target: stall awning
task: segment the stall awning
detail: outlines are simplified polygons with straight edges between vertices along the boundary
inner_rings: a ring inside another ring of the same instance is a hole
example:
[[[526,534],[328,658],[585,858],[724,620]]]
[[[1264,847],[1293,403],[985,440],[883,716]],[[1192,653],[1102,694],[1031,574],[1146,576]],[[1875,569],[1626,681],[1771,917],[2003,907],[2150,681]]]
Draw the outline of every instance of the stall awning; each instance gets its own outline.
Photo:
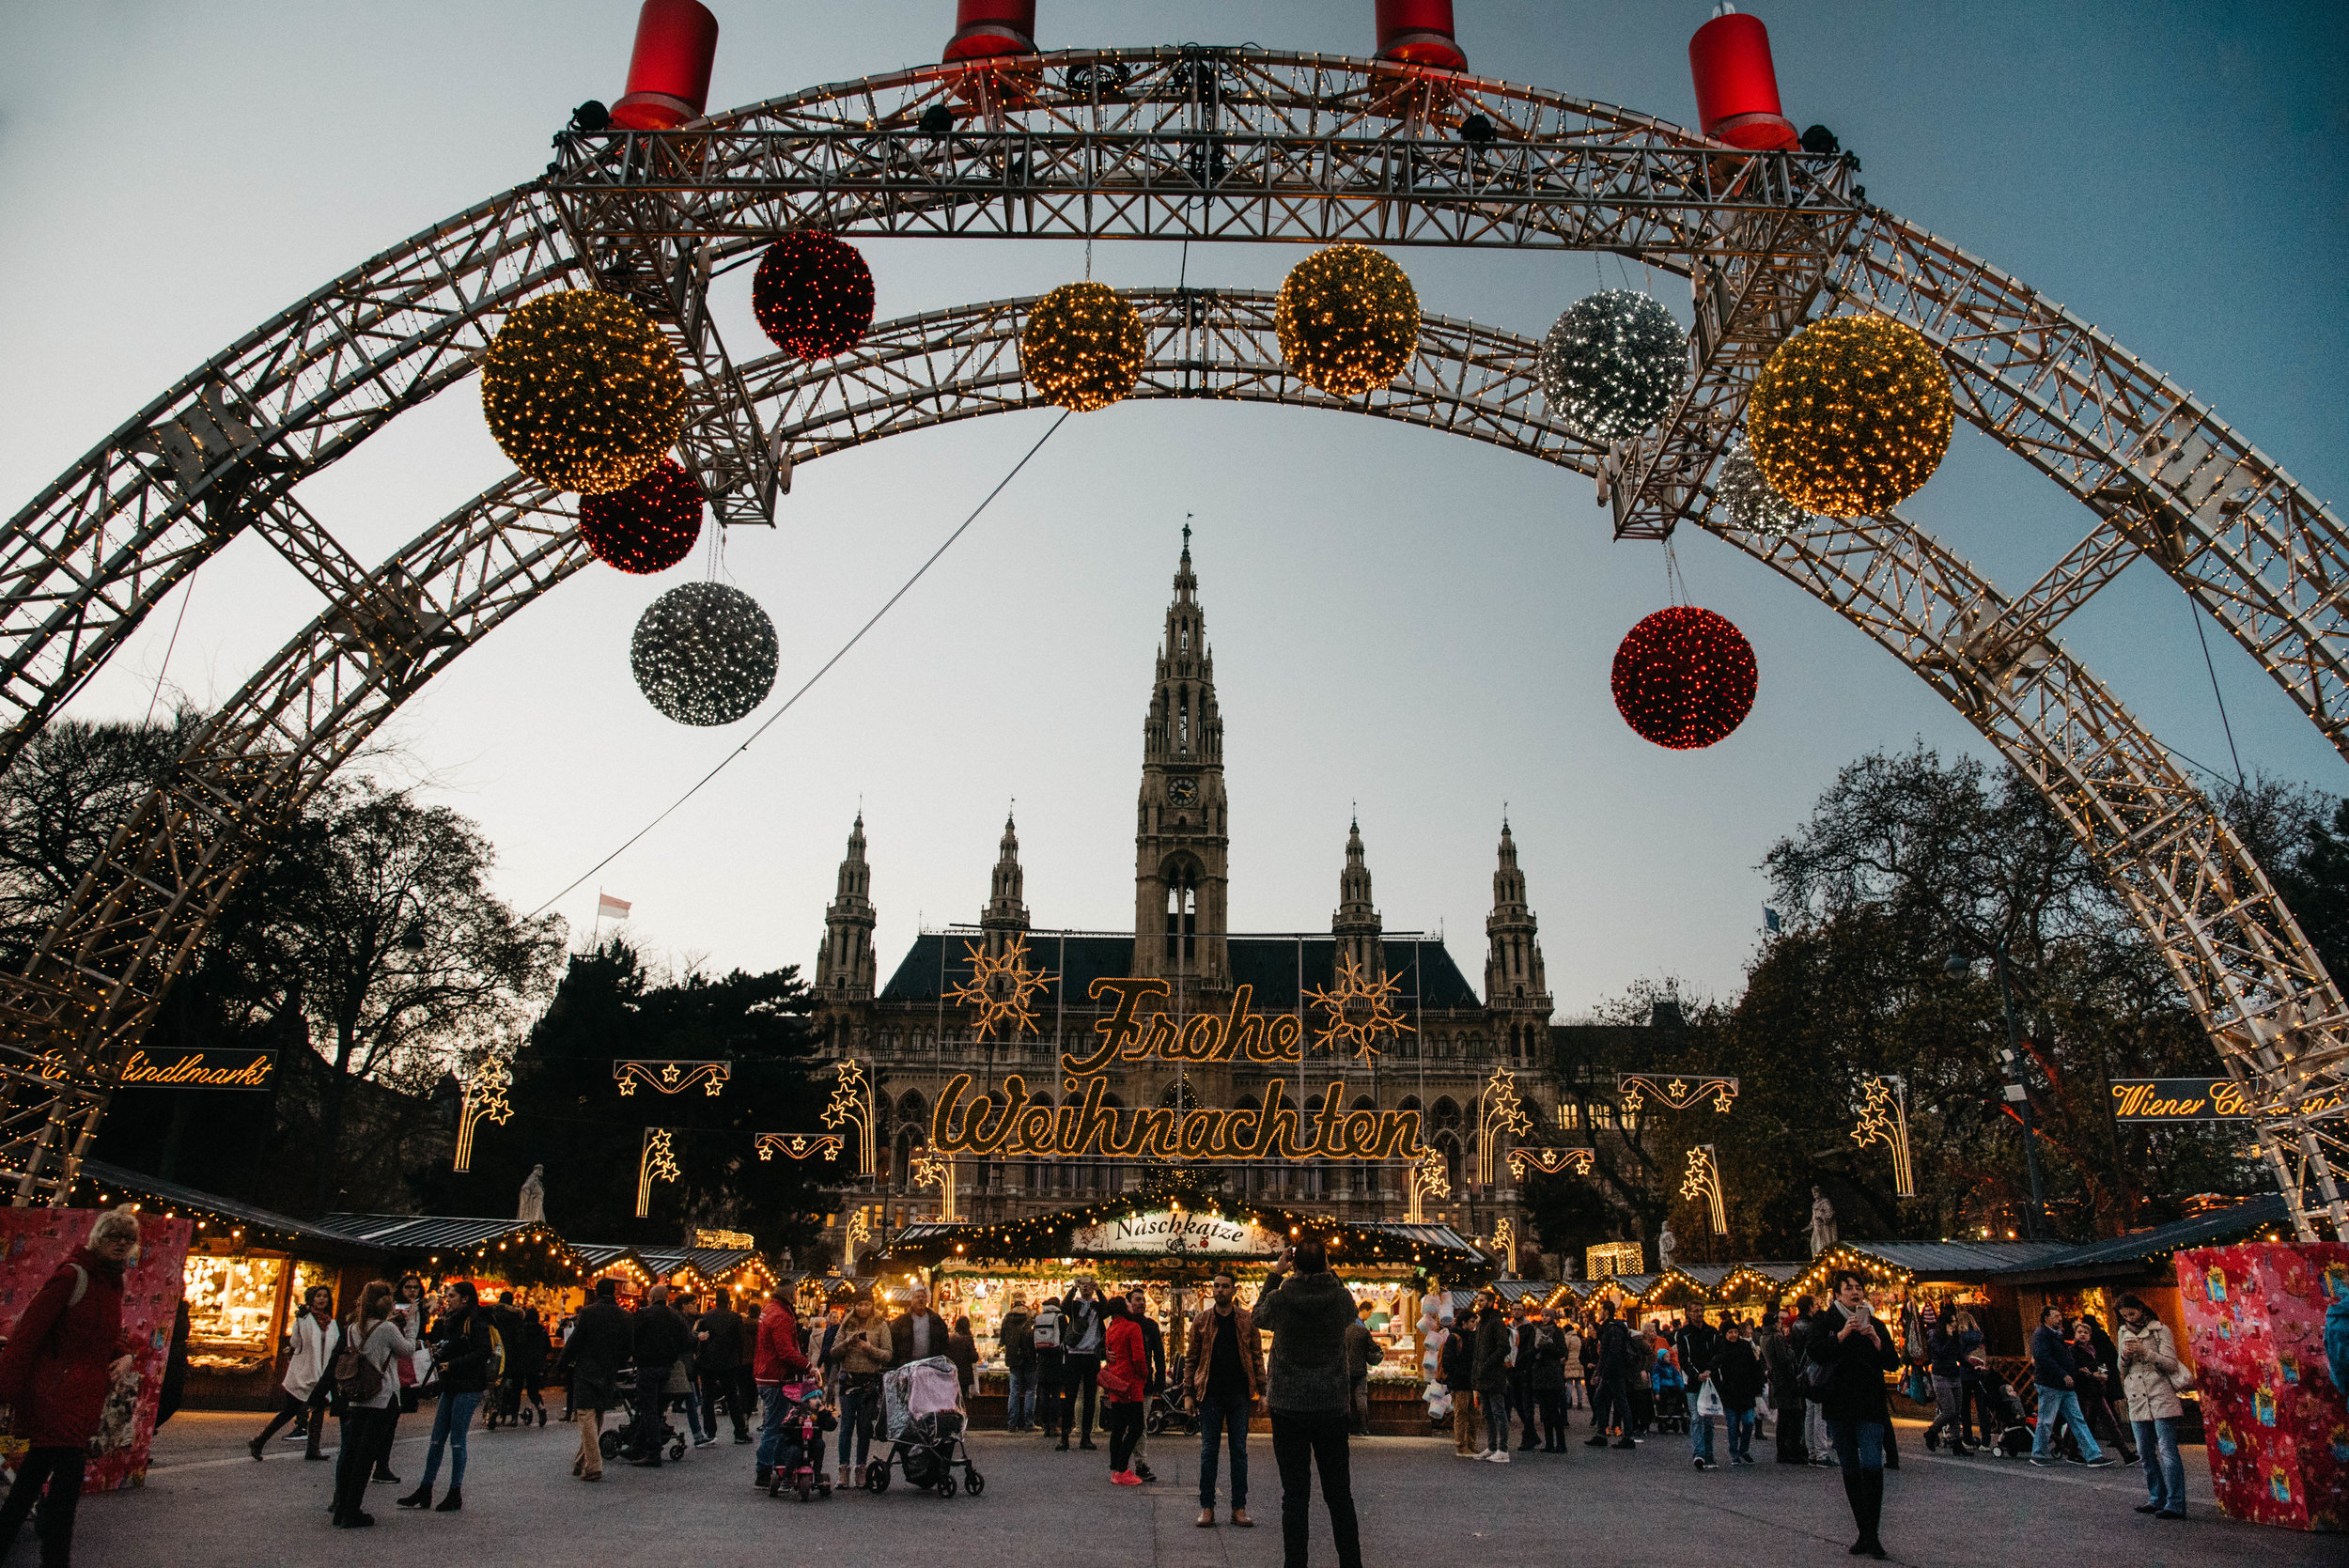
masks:
[[[495,1218],[340,1213],[320,1217],[319,1227],[387,1251],[412,1267],[420,1265],[441,1270],[476,1267],[501,1277],[567,1280],[581,1272],[584,1265],[568,1242],[545,1223]]]
[[[2289,1225],[2289,1213],[2282,1195],[2274,1194],[2248,1203],[2125,1235],[2073,1247],[2035,1266],[2007,1275],[2010,1282],[2024,1285],[2050,1284],[2103,1278],[2123,1278],[2139,1275],[2182,1248],[2221,1245],[2251,1237],[2267,1229]]]
[[[241,1231],[237,1239],[245,1248],[288,1253],[321,1262],[371,1265],[388,1261],[387,1250],[319,1225],[98,1160],[83,1160],[77,1191],[105,1206],[130,1200],[192,1217],[206,1224],[197,1239]]]

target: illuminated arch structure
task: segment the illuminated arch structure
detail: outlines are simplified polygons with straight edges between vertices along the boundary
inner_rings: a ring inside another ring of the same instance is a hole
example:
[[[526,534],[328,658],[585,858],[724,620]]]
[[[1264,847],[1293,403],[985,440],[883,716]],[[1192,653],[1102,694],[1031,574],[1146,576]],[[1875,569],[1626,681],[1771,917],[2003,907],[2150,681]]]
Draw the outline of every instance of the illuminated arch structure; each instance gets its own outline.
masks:
[[[1002,301],[880,324],[856,351],[819,365],[730,359],[703,303],[709,283],[795,225],[855,235],[1133,238],[1610,250],[1689,280],[1696,315],[1690,387],[1654,432],[1604,452],[1548,422],[1532,380],[1532,342],[1491,328],[1430,317],[1411,365],[1391,388],[1339,405],[1283,372],[1264,294],[1207,289],[1137,291],[1152,347],[1138,397],[1208,396],[1348,409],[1479,439],[1595,476],[1619,536],[1659,536],[1683,520],[1714,532],[1812,592],[1904,660],[2044,790],[2167,959],[2230,1072],[2252,1089],[2261,1144],[2304,1236],[2349,1226],[2332,1160],[2349,1156],[2341,1114],[2310,1110],[2349,1078],[2342,997],[2260,869],[2155,741],[2054,640],[2062,620],[2140,555],[2152,558],[2251,653],[2336,747],[2349,753],[2349,543],[2336,516],[2179,387],[2018,281],[1867,202],[1835,155],[1740,153],[1658,120],[1540,90],[1392,62],[1189,46],[946,64],[803,91],[669,132],[567,134],[550,172],[384,252],[252,332],[138,412],[12,518],[0,540],[0,764],[9,759],[171,588],[242,529],[267,537],[319,592],[317,618],[199,730],[168,787],[126,822],[22,974],[0,981],[0,1164],[20,1201],[64,1202],[126,1051],[142,1034],[176,969],[266,839],[402,701],[479,638],[586,563],[568,500],[513,475],[370,569],[349,555],[293,491],[397,413],[468,378],[508,311],[545,289],[597,286],[639,299],[661,320],[688,370],[693,414],[680,450],[724,521],[765,520],[788,464],[944,421],[1034,406],[1013,349],[1028,302]],[[1839,307],[1877,309],[1918,328],[1943,354],[1961,413],[2076,496],[2094,519],[2079,544],[2027,591],[2004,594],[1901,516],[1825,521],[1782,541],[1737,530],[1708,488],[1758,364],[1805,319]]]

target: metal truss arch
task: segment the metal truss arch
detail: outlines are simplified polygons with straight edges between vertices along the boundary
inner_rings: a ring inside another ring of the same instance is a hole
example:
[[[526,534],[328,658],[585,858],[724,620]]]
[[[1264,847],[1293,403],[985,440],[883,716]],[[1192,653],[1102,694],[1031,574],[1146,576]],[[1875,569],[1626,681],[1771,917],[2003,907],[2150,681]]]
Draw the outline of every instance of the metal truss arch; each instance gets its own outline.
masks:
[[[474,641],[585,563],[563,500],[516,475],[447,518],[367,577],[367,601],[395,610],[389,629],[330,606],[196,736],[173,787],[149,799],[117,834],[24,975],[0,982],[0,1075],[9,1087],[0,1123],[0,1161],[23,1199],[55,1194],[104,1109],[116,1063],[144,1030],[166,985],[274,825],[310,796],[397,706]],[[2349,1078],[2349,1033],[2340,995],[2263,876],[2201,796],[2118,703],[2049,640],[2035,641],[2027,658],[1983,658],[2014,608],[1965,564],[1899,517],[1819,523],[1786,540],[1742,534],[1701,495],[1695,520],[1804,587],[1911,666],[2038,784],[2072,826],[2168,961],[2230,1071],[2252,1088],[2265,1149],[2305,1234],[2320,1217],[2349,1233],[2349,1210],[2330,1172],[2343,1123],[2317,1108]],[[1478,439],[1581,473],[1601,473],[1609,458],[1548,422],[1531,380],[1536,343],[1486,327],[1431,318],[1418,354],[1397,384],[1361,401],[1336,402],[1285,376],[1270,326],[1270,297],[1255,291],[1139,290],[1152,348],[1137,397],[1231,397],[1365,412]],[[740,367],[761,418],[809,458],[951,420],[1041,405],[1017,378],[1016,343],[1030,301],[1004,301],[880,325],[853,353],[815,367],[773,357]]]

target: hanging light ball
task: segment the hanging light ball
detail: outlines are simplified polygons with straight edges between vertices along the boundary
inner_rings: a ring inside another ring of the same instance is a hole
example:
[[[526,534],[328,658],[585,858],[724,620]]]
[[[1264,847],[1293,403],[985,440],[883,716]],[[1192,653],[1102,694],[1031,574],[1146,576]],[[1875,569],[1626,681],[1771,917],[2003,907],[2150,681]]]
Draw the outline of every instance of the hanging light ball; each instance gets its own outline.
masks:
[[[1745,427],[1752,454],[1770,486],[1797,507],[1840,518],[1875,515],[1905,500],[1924,485],[1947,451],[1952,427],[1952,402],[1948,374],[1931,345],[1914,329],[1879,315],[1852,315],[1817,320],[1779,347],[1755,380]]]
[[[1547,334],[1536,359],[1535,373],[1550,412],[1578,434],[1593,442],[1608,442],[1644,431],[1661,419],[1688,375],[1687,337],[1669,311],[1652,297],[1633,290],[1613,288],[1588,295],[1563,313]]]
[[[485,415],[497,443],[523,473],[559,490],[594,495],[622,489],[650,471],[680,436],[688,414],[684,380],[675,354],[646,312],[625,299],[591,290],[565,290],[535,297],[507,317],[482,363],[481,394]]]
[[[1612,662],[1611,688],[1619,711],[1633,730],[1657,745],[1676,750],[1708,747],[1731,734],[1749,714],[1756,692],[1757,668],[1750,644],[1727,619],[1697,607],[1673,606],[1646,616],[1626,636]]]
[[[1787,537],[1811,524],[1811,514],[1788,502],[1768,485],[1742,437],[1734,441],[1724,459],[1717,489],[1737,528],[1779,538]]]
[[[1422,315],[1414,287],[1403,269],[1384,254],[1359,244],[1340,243],[1317,252],[1292,267],[1276,297],[1274,323],[1283,361],[1307,383],[1335,397],[1352,397],[1388,384],[1406,367],[1416,346]]]
[[[683,561],[700,536],[706,503],[700,485],[673,458],[663,458],[646,475],[622,490],[582,498],[579,531],[593,555],[625,573],[650,574]]]
[[[1086,281],[1064,285],[1051,290],[1033,308],[1020,340],[1020,365],[1027,381],[1053,404],[1076,411],[1093,411],[1123,399],[1133,389],[1147,353],[1147,333],[1133,306],[1106,285]]]
[[[630,653],[633,674],[646,697],[659,711],[677,722],[703,726],[731,723],[754,710],[771,691],[778,661],[778,643],[771,620],[750,596],[728,585],[706,582],[686,584],[661,595],[645,611],[634,630]]]
[[[753,279],[753,309],[762,328],[778,348],[807,361],[833,357],[857,345],[872,323],[876,292],[869,268],[858,249],[826,232],[799,229],[785,235],[765,250]]]

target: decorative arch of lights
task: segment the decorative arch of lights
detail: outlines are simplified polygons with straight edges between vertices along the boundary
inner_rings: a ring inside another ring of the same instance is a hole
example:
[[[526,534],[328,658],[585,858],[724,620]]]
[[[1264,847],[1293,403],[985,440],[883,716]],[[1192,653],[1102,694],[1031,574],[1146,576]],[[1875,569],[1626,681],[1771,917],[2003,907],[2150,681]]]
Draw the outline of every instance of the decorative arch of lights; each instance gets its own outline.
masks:
[[[2066,310],[1954,246],[1868,203],[1843,157],[1733,150],[1662,121],[1554,93],[1392,62],[1185,45],[954,63],[812,89],[667,132],[564,133],[548,172],[374,257],[257,328],[139,411],[10,520],[0,540],[0,765],[6,765],[170,589],[242,530],[264,536],[317,588],[316,617],[194,737],[176,774],[118,831],[21,974],[0,978],[0,1168],[19,1202],[64,1202],[118,1075],[177,970],[268,838],[398,705],[477,640],[586,563],[568,500],[511,475],[371,569],[348,554],[295,491],[397,414],[469,378],[509,310],[548,288],[595,287],[634,297],[661,321],[688,371],[693,413],[680,449],[725,524],[770,523],[793,463],[946,421],[1036,406],[1016,365],[1028,301],[1002,301],[886,322],[834,362],[733,361],[705,304],[711,283],[791,226],[906,237],[1140,239],[1610,251],[1689,281],[1695,316],[1688,389],[1652,433],[1600,450],[1547,420],[1532,375],[1535,342],[1496,329],[1430,316],[1411,366],[1388,389],[1341,404],[1285,374],[1266,294],[1202,288],[1137,291],[1152,349],[1136,397],[1218,397],[1352,410],[1482,440],[1591,476],[1618,537],[1664,537],[1682,520],[1714,533],[1808,589],[1911,667],[2046,793],[2165,956],[2232,1076],[2251,1089],[2259,1140],[2303,1237],[2349,1228],[2334,1161],[2349,1158],[2349,1119],[2320,1108],[2349,1083],[2349,1029],[2341,994],[2263,874],[2164,750],[2055,640],[2061,622],[2140,555],[2156,561],[2349,753],[2349,539],[2331,512],[2187,394]],[[1962,414],[2079,499],[2094,519],[2080,542],[2026,591],[2006,595],[1903,517],[1826,520],[1785,540],[1738,530],[1710,489],[1754,371],[1806,319],[1837,308],[1872,308],[1913,325],[1941,350]]]

